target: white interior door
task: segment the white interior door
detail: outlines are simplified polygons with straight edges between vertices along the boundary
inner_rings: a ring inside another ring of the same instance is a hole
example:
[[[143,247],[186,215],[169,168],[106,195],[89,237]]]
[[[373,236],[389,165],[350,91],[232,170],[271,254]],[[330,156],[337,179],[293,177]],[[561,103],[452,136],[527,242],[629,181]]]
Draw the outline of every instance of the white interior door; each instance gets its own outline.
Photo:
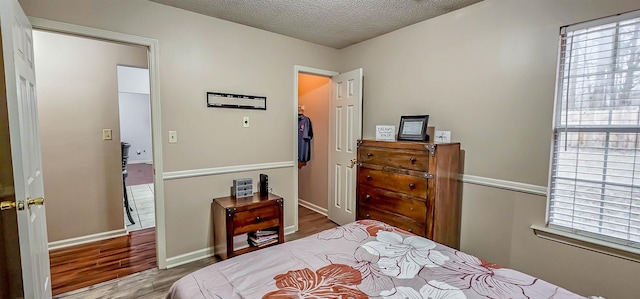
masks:
[[[8,115],[14,179],[17,217],[24,292],[24,298],[51,298],[51,288],[43,186],[39,137],[33,49],[32,28],[25,14],[16,0],[1,0],[0,5],[0,18],[5,78],[6,82]]]
[[[354,164],[357,153],[357,141],[362,135],[362,84],[363,72],[361,68],[332,77],[332,95],[330,101],[330,122],[329,147],[329,193],[328,218],[334,222],[341,225],[355,221],[356,215],[356,168]]]

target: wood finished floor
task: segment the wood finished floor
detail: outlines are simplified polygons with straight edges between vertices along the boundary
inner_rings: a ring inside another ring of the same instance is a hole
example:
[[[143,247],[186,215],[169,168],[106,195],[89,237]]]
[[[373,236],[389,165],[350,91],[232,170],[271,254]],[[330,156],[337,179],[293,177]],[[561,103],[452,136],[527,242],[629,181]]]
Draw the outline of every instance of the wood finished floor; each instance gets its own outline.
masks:
[[[51,274],[52,288],[53,295],[56,295],[86,287],[157,267],[156,256],[155,227],[131,232],[130,235],[50,251]]]
[[[160,299],[165,297],[170,286],[178,279],[189,273],[219,261],[215,258],[211,257],[169,269],[162,270],[156,269],[148,270],[87,287],[74,291],[55,296],[53,298],[78,299],[90,298],[94,299],[103,298],[139,298]],[[327,229],[338,226],[329,220],[325,216],[303,207],[299,207],[298,211],[299,219],[299,232],[285,236],[285,241],[290,241],[308,236]],[[154,262],[155,260],[155,250],[154,252]]]

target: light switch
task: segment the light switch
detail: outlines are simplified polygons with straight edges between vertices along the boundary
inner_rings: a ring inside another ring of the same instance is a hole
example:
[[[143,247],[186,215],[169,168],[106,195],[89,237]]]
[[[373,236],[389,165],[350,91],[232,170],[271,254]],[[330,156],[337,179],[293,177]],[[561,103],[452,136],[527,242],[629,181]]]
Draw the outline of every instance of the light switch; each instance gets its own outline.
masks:
[[[103,140],[112,140],[112,129],[103,129]]]
[[[243,116],[243,127],[246,128],[250,127],[249,121],[249,117],[245,116],[244,118]]]
[[[177,143],[177,131],[169,131],[169,143]]]

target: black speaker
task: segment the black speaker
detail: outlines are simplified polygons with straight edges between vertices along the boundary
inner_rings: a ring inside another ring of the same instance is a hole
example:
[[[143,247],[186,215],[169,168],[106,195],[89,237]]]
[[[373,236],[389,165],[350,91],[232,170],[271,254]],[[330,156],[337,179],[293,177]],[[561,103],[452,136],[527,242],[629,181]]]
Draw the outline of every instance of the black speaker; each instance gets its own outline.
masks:
[[[260,174],[260,194],[262,195],[266,195],[269,193],[268,188],[268,176],[265,174]]]

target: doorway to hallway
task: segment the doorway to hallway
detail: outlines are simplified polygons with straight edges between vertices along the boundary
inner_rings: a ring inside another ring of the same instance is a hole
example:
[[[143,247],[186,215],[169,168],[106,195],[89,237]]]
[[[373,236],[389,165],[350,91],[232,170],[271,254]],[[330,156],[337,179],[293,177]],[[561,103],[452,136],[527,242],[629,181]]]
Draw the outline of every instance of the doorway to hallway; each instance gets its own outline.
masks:
[[[106,274],[87,280],[86,272],[100,273],[117,269],[120,276],[157,267],[156,254],[155,227],[144,233],[145,242],[115,242],[119,237],[130,238],[126,229],[123,202],[123,169],[120,136],[117,64],[135,65],[140,68],[148,68],[147,48],[53,32],[34,30],[34,40],[38,85],[40,131],[45,187],[47,191],[47,226],[51,259],[51,280],[54,295],[69,290],[70,278],[94,284],[114,278]],[[128,253],[148,251],[143,260],[136,260],[139,256],[135,254],[126,256],[126,261],[108,259],[109,254],[105,247],[96,244],[108,241],[126,245]],[[78,217],[82,217],[82,225],[75,225]],[[88,259],[93,263],[83,262],[81,258]],[[147,94],[147,108],[151,104]],[[153,205],[154,197],[152,192],[150,200]],[[59,268],[61,260],[65,265]]]

